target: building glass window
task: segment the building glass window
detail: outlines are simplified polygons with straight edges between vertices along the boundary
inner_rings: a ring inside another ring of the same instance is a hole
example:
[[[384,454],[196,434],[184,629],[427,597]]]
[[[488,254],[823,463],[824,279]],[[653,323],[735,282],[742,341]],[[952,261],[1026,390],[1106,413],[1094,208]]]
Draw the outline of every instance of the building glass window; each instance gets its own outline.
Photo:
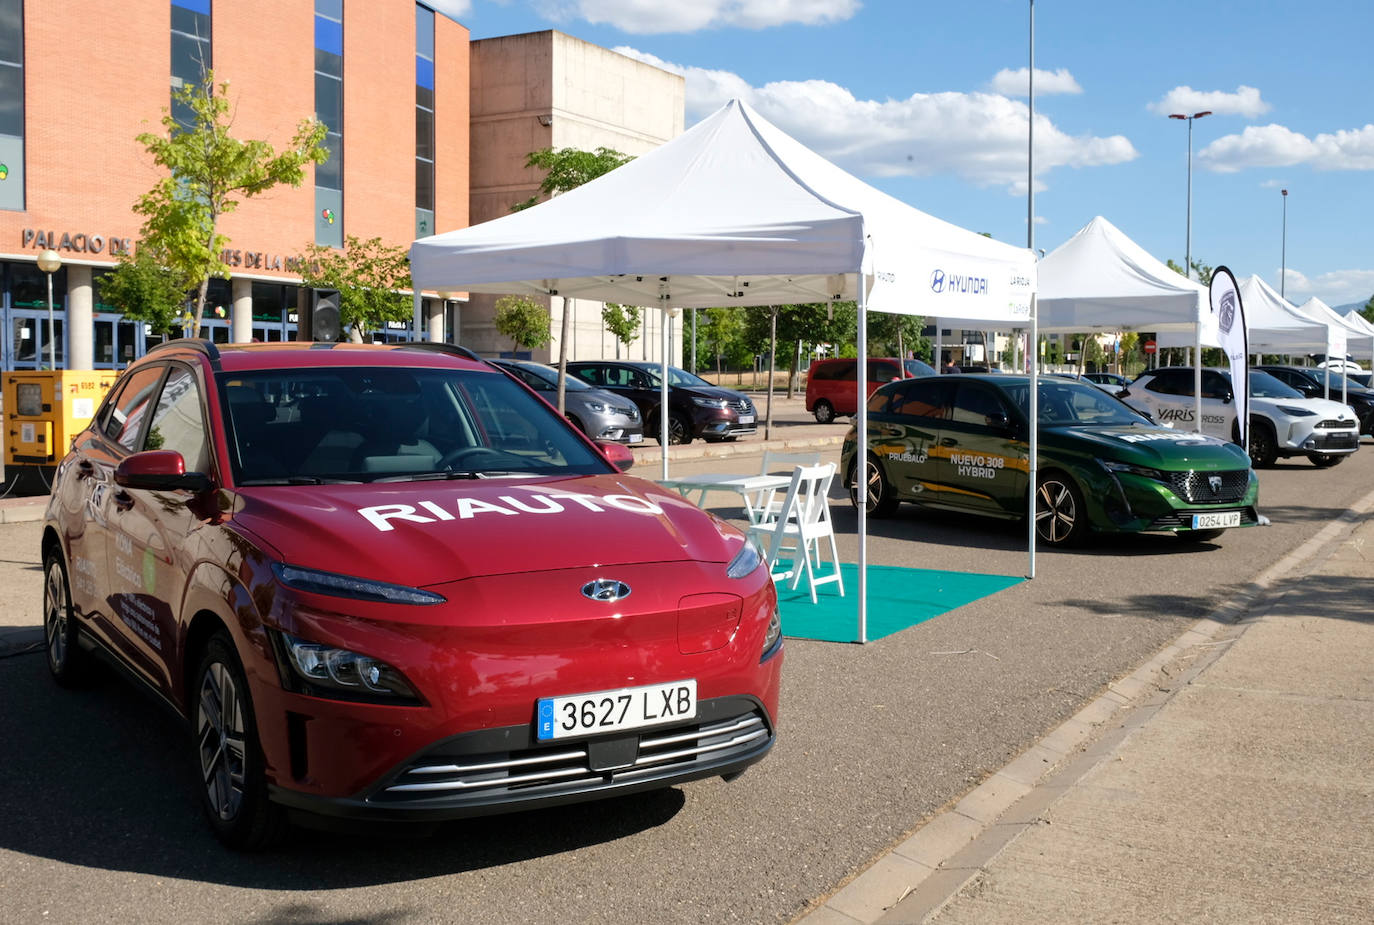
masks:
[[[0,0],[0,209],[22,211],[25,207],[24,184],[24,116],[23,0]]]
[[[316,117],[326,126],[327,132],[324,144],[329,151],[328,161],[316,166],[315,241],[320,245],[342,247],[344,238],[342,217],[343,163],[343,17],[342,0],[315,0],[315,99]]]
[[[212,67],[211,44],[211,0],[171,0],[171,86],[173,94],[185,85],[197,85],[202,82],[205,72]],[[172,100],[172,115],[180,126],[189,128],[194,123],[194,114],[190,107]]]
[[[435,185],[434,164],[435,158],[434,124],[435,13],[426,6],[416,5],[416,236],[434,235]]]

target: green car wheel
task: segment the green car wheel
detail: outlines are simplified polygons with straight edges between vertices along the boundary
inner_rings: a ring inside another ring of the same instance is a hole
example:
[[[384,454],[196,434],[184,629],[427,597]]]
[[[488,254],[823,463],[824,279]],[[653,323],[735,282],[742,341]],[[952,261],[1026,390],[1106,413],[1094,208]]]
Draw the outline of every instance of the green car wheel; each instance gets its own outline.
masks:
[[[1051,546],[1068,546],[1079,542],[1088,529],[1086,509],[1081,492],[1070,478],[1058,472],[1052,472],[1040,477],[1036,501],[1036,522],[1037,534],[1042,541]]]
[[[876,459],[870,455],[867,460],[866,470],[867,482],[866,508],[870,515],[876,517],[885,517],[894,513],[900,503],[895,491],[886,479]],[[851,502],[858,508],[858,482],[852,464],[849,476]]]

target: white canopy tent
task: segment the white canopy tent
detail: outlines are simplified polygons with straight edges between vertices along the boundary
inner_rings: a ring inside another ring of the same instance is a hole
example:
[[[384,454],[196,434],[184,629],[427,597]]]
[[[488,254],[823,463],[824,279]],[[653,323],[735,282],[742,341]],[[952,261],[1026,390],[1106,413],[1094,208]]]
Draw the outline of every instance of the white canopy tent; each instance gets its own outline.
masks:
[[[1357,310],[1352,309],[1342,316],[1351,328],[1362,333],[1374,335],[1374,324],[1372,324]],[[1374,369],[1374,363],[1371,363],[1371,369]]]
[[[1338,332],[1332,332],[1332,325],[1306,316],[1274,290],[1257,275],[1253,274],[1240,282],[1238,286],[1246,319],[1248,346],[1250,353],[1289,353],[1330,352],[1334,339],[1339,340],[1340,356],[1345,354],[1344,327]]]
[[[1313,296],[1296,308],[1299,312],[1315,320],[1322,321],[1345,330],[1347,339],[1347,351],[1359,350],[1357,356],[1370,360],[1374,365],[1374,329],[1352,323],[1347,316],[1342,316],[1318,297]],[[1343,357],[1347,354],[1343,352],[1337,357]]]
[[[1096,216],[1070,239],[1040,260],[1037,300],[1039,330],[1045,333],[1082,333],[1132,331],[1152,332],[1176,344],[1193,346],[1197,358],[1203,345],[1216,346],[1217,337],[1207,288],[1177,273],[1142,248],[1103,216]],[[1201,422],[1201,365],[1196,363],[1197,422]]]
[[[472,227],[416,240],[410,250],[412,277],[417,289],[570,296],[664,309],[802,303],[854,298],[859,306],[858,353],[866,356],[866,310],[1034,325],[1035,260],[1029,250],[1000,243],[932,217],[863,183],[800,144],[736,99],[663,146],[583,186],[534,207]],[[866,509],[859,504],[859,636],[866,639]],[[858,433],[866,433],[866,406],[858,403]],[[667,477],[666,414],[663,418],[663,478]],[[1033,492],[1028,502],[1033,573]],[[857,364],[860,394],[864,394],[864,363]],[[661,401],[667,407],[666,368]],[[1029,461],[1034,479],[1034,444]],[[859,478],[861,500],[867,485]]]

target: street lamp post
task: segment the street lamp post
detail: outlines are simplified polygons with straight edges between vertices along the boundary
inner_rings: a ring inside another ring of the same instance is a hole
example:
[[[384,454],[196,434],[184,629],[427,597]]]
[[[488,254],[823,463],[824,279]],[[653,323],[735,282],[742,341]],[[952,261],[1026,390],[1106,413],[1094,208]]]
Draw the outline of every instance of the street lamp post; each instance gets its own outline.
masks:
[[[1284,293],[1286,280],[1286,200],[1288,193],[1288,189],[1281,189],[1283,205],[1282,237],[1281,250],[1281,297],[1286,297]]]
[[[47,275],[48,340],[49,364],[52,371],[57,369],[55,354],[55,329],[52,275],[61,268],[62,262],[57,250],[45,249],[38,254],[37,261],[38,268]]]
[[[1187,194],[1185,254],[1185,275],[1188,279],[1192,280],[1191,253],[1191,178],[1192,124],[1194,120],[1211,115],[1211,111],[1201,111],[1191,115],[1179,114],[1171,114],[1168,118],[1188,121]]]

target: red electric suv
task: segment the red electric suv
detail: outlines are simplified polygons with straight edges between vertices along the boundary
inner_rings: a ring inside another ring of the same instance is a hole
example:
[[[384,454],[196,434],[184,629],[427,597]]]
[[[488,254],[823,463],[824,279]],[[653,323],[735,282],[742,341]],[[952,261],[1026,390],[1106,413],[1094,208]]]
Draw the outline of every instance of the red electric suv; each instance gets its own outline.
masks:
[[[782,643],[773,583],[755,548],[733,527],[652,483],[623,475],[629,449],[591,443],[527,387],[461,349],[443,345],[214,344],[186,339],[165,343],[125,370],[58,469],[43,529],[44,617],[50,671],[61,685],[81,683],[94,656],[114,664],[185,717],[207,819],[223,842],[238,848],[263,847],[286,830],[286,810],[386,820],[436,820],[628,793],[714,775],[732,778],[768,753],[775,741]]]

